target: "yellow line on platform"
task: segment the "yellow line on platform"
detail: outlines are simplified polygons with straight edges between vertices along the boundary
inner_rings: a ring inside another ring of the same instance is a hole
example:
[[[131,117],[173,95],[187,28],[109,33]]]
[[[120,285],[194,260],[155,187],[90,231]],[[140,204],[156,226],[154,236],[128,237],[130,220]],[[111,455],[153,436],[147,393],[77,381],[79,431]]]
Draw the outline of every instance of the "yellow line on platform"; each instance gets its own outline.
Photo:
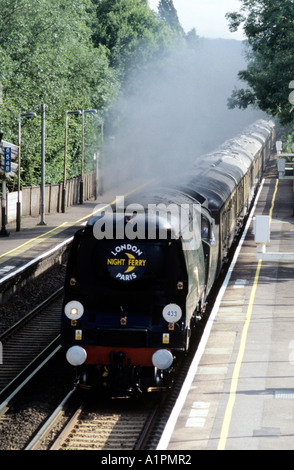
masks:
[[[20,245],[1,255],[0,254],[0,258],[4,257],[16,251],[21,249],[27,245],[34,242],[35,241],[40,239],[64,226],[68,224],[68,222],[64,222],[58,226],[36,237],[31,239]]]
[[[225,413],[219,442],[218,446],[218,450],[224,450],[226,444],[230,426],[232,414],[235,402],[238,385],[240,370],[242,364],[245,351],[247,336],[248,331],[250,324],[255,297],[257,287],[262,263],[262,260],[259,260],[249,301],[248,309],[247,310],[245,324],[244,323],[241,339],[238,355],[236,361],[233,372],[230,389],[229,398]]]
[[[224,450],[226,445],[233,411],[234,405],[235,403],[241,366],[243,361],[247,338],[248,330],[250,325],[255,297],[258,284],[262,264],[262,260],[259,260],[258,263],[251,292],[248,305],[245,322],[243,327],[239,349],[233,372],[231,382],[229,397],[225,412],[217,450]],[[271,221],[278,187],[279,180],[276,180],[276,183],[269,214],[270,216]]]

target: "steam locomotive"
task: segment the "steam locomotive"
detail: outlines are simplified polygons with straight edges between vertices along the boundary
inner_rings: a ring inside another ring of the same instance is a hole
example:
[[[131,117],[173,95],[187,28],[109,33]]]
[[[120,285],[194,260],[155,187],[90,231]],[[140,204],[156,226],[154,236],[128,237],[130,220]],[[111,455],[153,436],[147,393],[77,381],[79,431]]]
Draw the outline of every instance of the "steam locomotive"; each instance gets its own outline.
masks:
[[[85,386],[97,384],[111,394],[129,394],[154,390],[166,387],[177,358],[188,350],[192,329],[197,327],[205,310],[206,300],[226,260],[233,242],[242,226],[275,141],[275,127],[272,121],[259,120],[236,138],[227,141],[215,151],[197,160],[188,173],[178,176],[176,180],[148,186],[141,192],[128,197],[120,206],[109,206],[88,221],[87,225],[76,233],[71,248],[67,269],[61,329],[61,337],[68,361],[76,370],[77,383]]]

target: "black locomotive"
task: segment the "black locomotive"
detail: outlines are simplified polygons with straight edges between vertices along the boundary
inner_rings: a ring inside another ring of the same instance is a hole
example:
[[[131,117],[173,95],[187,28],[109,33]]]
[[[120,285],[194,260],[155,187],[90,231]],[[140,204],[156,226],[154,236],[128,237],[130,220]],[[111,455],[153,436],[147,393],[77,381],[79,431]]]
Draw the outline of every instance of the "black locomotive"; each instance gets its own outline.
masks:
[[[218,276],[236,235],[241,228],[275,141],[274,123],[262,120],[253,125],[237,138],[228,141],[214,152],[197,161],[187,174],[177,176],[177,180],[146,186],[144,192],[137,193],[125,200],[123,206],[105,208],[89,221],[87,225],[76,233],[72,244],[65,283],[65,293],[62,317],[61,335],[68,362],[75,367],[80,385],[97,383],[110,393],[131,393],[135,391],[148,391],[165,387],[176,358],[188,349],[192,329],[201,318],[209,292]]]

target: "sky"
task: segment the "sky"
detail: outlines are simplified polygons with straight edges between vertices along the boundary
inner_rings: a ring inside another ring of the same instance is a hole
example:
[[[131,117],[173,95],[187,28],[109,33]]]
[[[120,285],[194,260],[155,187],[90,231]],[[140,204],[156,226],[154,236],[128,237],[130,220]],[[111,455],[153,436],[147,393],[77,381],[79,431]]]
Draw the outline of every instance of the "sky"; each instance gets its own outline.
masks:
[[[243,40],[245,39],[241,30],[235,33],[229,32],[228,22],[225,16],[226,13],[240,10],[241,4],[240,0],[173,0],[173,3],[178,15],[179,21],[186,32],[190,31],[194,27],[198,36],[208,38],[219,38]],[[156,10],[159,2],[159,0],[148,0],[149,4],[152,9]]]

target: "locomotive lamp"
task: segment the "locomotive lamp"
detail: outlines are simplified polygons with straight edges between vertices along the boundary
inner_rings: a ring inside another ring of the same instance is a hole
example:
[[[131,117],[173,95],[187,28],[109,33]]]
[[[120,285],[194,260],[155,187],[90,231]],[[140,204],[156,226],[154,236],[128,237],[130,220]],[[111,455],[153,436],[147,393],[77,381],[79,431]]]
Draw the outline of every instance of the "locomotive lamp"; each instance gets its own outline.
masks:
[[[68,350],[66,354],[66,358],[69,363],[73,366],[79,366],[83,364],[86,361],[87,357],[87,353],[85,349],[80,346],[73,346],[68,349]]]
[[[65,315],[70,319],[72,320],[76,320],[82,317],[83,313],[84,313],[84,309],[83,305],[79,302],[74,300],[67,303],[64,308]]]
[[[160,349],[155,352],[152,357],[152,362],[154,366],[155,367],[160,370],[165,370],[172,366],[173,360],[173,356],[171,352],[169,350],[165,349]]]

